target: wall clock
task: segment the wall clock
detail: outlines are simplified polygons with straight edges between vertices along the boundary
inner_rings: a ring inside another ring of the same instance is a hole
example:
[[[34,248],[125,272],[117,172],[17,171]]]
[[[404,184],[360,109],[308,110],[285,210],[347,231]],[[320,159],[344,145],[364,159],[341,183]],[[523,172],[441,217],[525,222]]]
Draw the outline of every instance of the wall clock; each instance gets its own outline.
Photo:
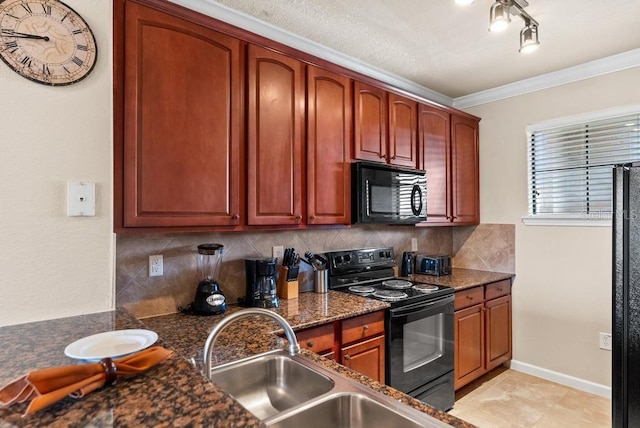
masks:
[[[97,56],[97,45],[91,29],[82,17],[70,7],[57,0],[0,0],[0,57],[13,71],[30,80],[47,85],[58,86],[73,84],[83,79],[93,70]]]

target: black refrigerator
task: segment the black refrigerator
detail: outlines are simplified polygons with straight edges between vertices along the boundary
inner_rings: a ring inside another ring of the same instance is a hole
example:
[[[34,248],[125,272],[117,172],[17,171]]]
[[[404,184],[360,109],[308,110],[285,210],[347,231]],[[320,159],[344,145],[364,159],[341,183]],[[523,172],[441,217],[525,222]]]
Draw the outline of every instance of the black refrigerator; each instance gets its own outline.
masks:
[[[633,427],[640,427],[640,167],[624,166],[616,166],[614,170],[613,203],[613,268],[612,371],[612,428]]]

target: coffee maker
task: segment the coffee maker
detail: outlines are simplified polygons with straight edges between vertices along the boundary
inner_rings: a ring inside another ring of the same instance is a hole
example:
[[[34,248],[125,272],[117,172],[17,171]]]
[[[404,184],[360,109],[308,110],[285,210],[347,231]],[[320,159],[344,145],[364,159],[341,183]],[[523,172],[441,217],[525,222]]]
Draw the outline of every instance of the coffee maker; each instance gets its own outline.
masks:
[[[240,303],[244,306],[250,307],[271,308],[279,306],[279,299],[276,293],[276,270],[277,258],[263,258],[261,259],[245,259],[246,281],[246,294],[244,299],[240,299]]]
[[[195,298],[192,306],[194,311],[201,315],[211,315],[223,313],[226,309],[226,299],[216,279],[218,275],[222,260],[223,245],[219,244],[203,244],[198,246],[198,262],[201,280],[197,287]]]

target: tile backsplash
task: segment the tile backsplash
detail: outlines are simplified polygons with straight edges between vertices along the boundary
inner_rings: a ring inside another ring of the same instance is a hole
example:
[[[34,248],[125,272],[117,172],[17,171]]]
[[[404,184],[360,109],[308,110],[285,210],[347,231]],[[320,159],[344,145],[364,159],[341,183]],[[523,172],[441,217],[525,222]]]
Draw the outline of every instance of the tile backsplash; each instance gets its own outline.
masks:
[[[182,234],[158,234],[127,236],[121,235],[116,238],[116,305],[126,307],[139,317],[146,317],[176,312],[178,307],[185,307],[193,300],[199,279],[197,260],[197,245],[205,243],[218,243],[224,245],[222,266],[218,280],[230,304],[245,295],[245,281],[244,258],[271,257],[272,246],[294,247],[301,254],[308,250],[315,253],[351,248],[361,248],[383,246],[393,246],[396,253],[411,250],[411,238],[417,238],[419,253],[454,255],[454,266],[514,273],[515,225],[482,225],[477,226],[451,228],[447,227],[358,226],[342,229],[334,229],[264,232],[237,232]],[[164,276],[148,277],[148,256],[161,253],[164,263]],[[310,277],[311,271],[301,263],[300,286],[302,291],[311,289]]]

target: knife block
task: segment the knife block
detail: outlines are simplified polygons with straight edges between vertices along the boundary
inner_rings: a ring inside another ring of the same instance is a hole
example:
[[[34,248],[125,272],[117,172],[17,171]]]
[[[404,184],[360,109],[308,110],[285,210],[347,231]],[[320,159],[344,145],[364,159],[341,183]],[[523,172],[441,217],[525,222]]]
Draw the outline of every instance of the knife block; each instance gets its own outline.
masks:
[[[289,268],[285,266],[279,266],[279,275],[276,288],[277,295],[282,299],[298,299],[298,291],[297,268],[295,268],[295,280],[287,280],[293,272],[289,272]]]

